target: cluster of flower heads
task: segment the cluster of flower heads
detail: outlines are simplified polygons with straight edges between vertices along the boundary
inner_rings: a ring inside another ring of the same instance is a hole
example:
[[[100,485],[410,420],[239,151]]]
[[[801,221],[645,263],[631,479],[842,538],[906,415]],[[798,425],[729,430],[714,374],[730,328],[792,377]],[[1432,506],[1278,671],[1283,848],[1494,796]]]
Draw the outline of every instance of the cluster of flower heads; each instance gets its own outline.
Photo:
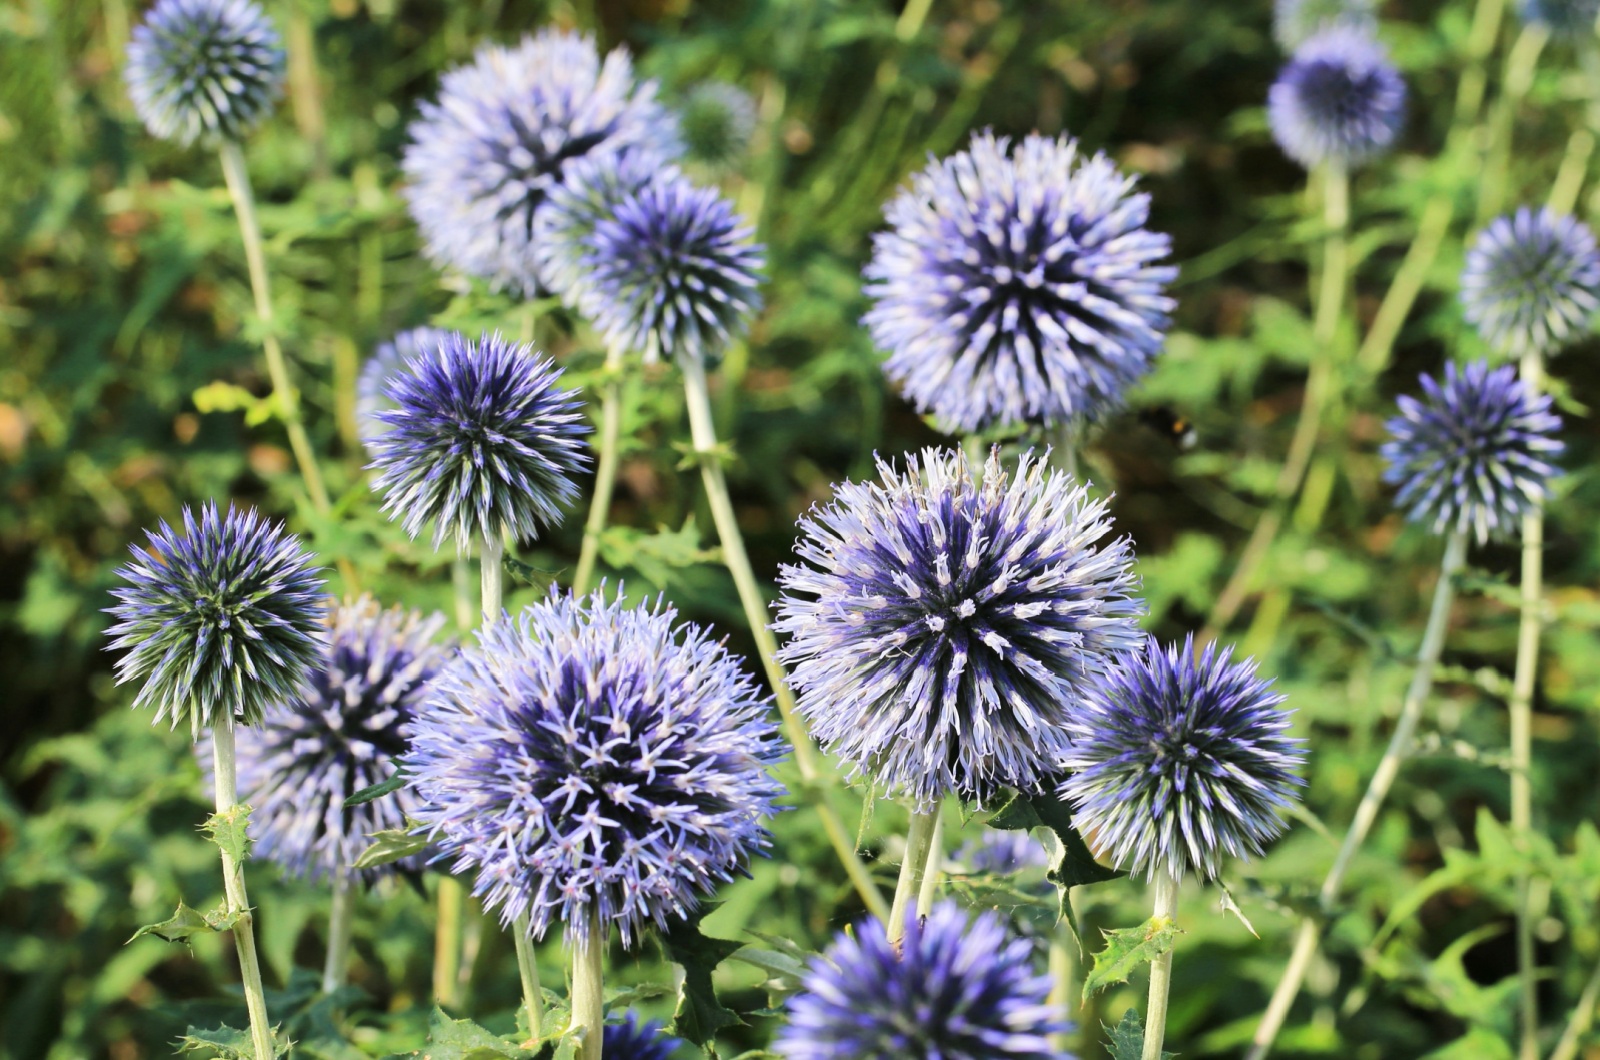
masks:
[[[118,684],[135,679],[144,681],[133,706],[155,705],[157,722],[168,716],[173,727],[186,720],[196,738],[202,728],[239,723],[256,726],[269,709],[293,697],[320,656],[325,606],[321,573],[296,538],[252,510],[220,512],[215,504],[206,504],[198,515],[185,507],[181,535],[165,522],[148,534],[148,547],[132,546],[134,560],[115,573],[130,584],[111,590],[118,603],[108,611],[119,621],[108,630],[111,650],[125,650],[116,667]]]
[[[389,428],[377,418],[377,413],[394,409],[396,403],[386,395],[390,383],[407,369],[409,363],[442,344],[449,334],[444,329],[422,326],[397,333],[390,341],[379,344],[362,369],[357,381],[356,394],[356,411],[359,435],[363,443],[370,447],[373,441]]]
[[[1206,879],[1219,875],[1224,856],[1255,856],[1284,829],[1280,813],[1296,799],[1304,753],[1300,740],[1289,736],[1290,715],[1278,706],[1284,699],[1259,678],[1253,661],[1232,662],[1231,649],[1208,645],[1196,659],[1192,636],[1180,645],[1161,646],[1152,639],[1099,682],[1065,724],[1068,741],[1062,764],[1068,774],[1059,792],[1074,805],[1076,823],[1117,866],[1152,879],[1162,873],[1180,879],[1190,871]]]
[[[877,345],[889,354],[884,370],[916,406],[951,432],[974,432],[998,425],[1050,425],[1097,417],[1119,405],[1127,388],[1145,374],[1161,347],[1173,300],[1164,293],[1177,269],[1156,264],[1170,252],[1170,237],[1147,229],[1149,197],[1131,192],[1134,182],[1102,155],[1084,159],[1073,140],[1030,135],[1015,146],[986,132],[975,136],[968,150],[929,165],[885,208],[890,229],[875,236],[866,289],[874,304],[864,319]]]
[[[1289,157],[1308,169],[1326,165],[1350,168],[1386,152],[1395,144],[1405,121],[1406,87],[1383,46],[1367,32],[1347,25],[1337,25],[1318,33],[1299,46],[1268,93],[1268,120],[1278,144]]]
[[[541,527],[559,521],[561,507],[574,499],[578,491],[572,477],[590,461],[582,441],[591,428],[580,414],[581,398],[555,385],[562,372],[528,347],[487,333],[475,341],[451,331],[423,348],[390,380],[381,395],[394,407],[370,413],[383,430],[369,441],[376,488],[385,495],[384,510],[396,516],[413,538],[433,520],[435,548],[452,535],[461,551],[486,536],[508,532],[521,541],[534,537]]]
[[[1371,34],[1377,31],[1376,0],[1275,0],[1273,30],[1278,44],[1287,51],[1292,52],[1318,33],[1333,27],[1345,27]]]
[[[401,828],[419,804],[410,788],[354,807],[345,807],[346,798],[390,778],[407,746],[404,728],[411,722],[429,683],[453,650],[438,639],[446,618],[398,608],[383,609],[368,596],[335,610],[322,656],[297,695],[265,712],[258,726],[240,731],[236,746],[240,799],[253,807],[251,822],[256,854],[279,864],[289,875],[313,879],[332,877],[349,869],[377,831]],[[420,859],[360,871],[369,882],[398,868],[420,870]]]
[[[469,64],[445,75],[437,102],[423,104],[403,160],[409,203],[431,259],[518,295],[531,295],[539,290],[531,249],[537,215],[570,163],[580,158],[637,149],[664,160],[677,157],[680,150],[675,119],[656,99],[653,84],[635,82],[629,56],[619,48],[602,59],[589,37],[548,29],[512,48],[488,45]]]
[[[991,912],[973,918],[952,901],[935,905],[924,922],[910,911],[899,947],[889,941],[883,923],[872,919],[837,937],[826,952],[812,962],[801,991],[787,1002],[790,1019],[775,1043],[776,1052],[790,1060],[903,1060],[923,1057],[944,1060],[1054,1060],[1060,1056],[1049,1036],[1070,1029],[1057,1008],[1047,1002],[1052,980],[1034,970],[1034,943],[1009,936],[1003,921]]]
[[[1498,218],[1482,231],[1469,251],[1460,282],[1460,296],[1466,318],[1490,345],[1511,354],[1552,353],[1569,338],[1590,326],[1600,305],[1600,253],[1593,232],[1577,219],[1548,210],[1523,207],[1510,216]]]
[[[1514,531],[1521,516],[1535,509],[1549,493],[1548,484],[1560,471],[1549,462],[1564,449],[1555,435],[1561,426],[1548,397],[1531,395],[1510,365],[1492,369],[1480,360],[1458,370],[1456,364],[1447,364],[1442,382],[1427,375],[1420,376],[1425,398],[1399,397],[1400,413],[1386,424],[1390,437],[1380,452],[1387,462],[1384,480],[1401,485],[1396,502],[1415,522],[1426,523],[1436,532],[1474,533],[1479,542]]]
[[[805,563],[781,568],[782,598],[775,627],[792,638],[780,651],[814,737],[858,772],[874,774],[887,792],[904,793],[923,806],[953,792],[982,803],[1003,787],[1037,790],[1068,748],[1067,722],[1093,682],[1113,667],[1116,656],[1141,644],[1131,546],[1126,538],[1100,544],[1111,529],[1104,502],[1090,499],[1085,487],[1026,453],[1008,474],[992,452],[980,484],[960,451],[927,450],[900,471],[880,460],[881,484],[840,484],[833,502],[803,518],[796,553]]]
[[[1596,32],[1596,24],[1600,17],[1600,0],[1519,0],[1519,14],[1525,22],[1543,25],[1555,38],[1572,42],[1587,40],[1591,42]]]
[[[739,86],[724,82],[707,82],[696,85],[686,92],[677,110],[686,161],[713,170],[728,170],[736,168],[746,152],[757,121],[756,105],[749,94]]]
[[[414,814],[458,874],[476,870],[475,893],[507,923],[525,915],[535,938],[560,921],[574,938],[592,912],[618,926],[626,945],[644,924],[686,914],[716,884],[744,871],[750,858],[769,844],[763,823],[783,789],[767,772],[784,751],[767,714],[769,705],[733,657],[696,625],[676,626],[674,610],[658,606],[628,608],[597,593],[589,598],[562,597],[527,608],[519,618],[495,621],[436,678],[414,725],[405,766],[423,803]]]
[[[282,91],[286,59],[279,37],[269,18],[253,0],[160,0],[134,31],[127,52],[126,80],[135,110],[153,135],[187,146],[199,141],[211,144],[244,139],[271,111]]]

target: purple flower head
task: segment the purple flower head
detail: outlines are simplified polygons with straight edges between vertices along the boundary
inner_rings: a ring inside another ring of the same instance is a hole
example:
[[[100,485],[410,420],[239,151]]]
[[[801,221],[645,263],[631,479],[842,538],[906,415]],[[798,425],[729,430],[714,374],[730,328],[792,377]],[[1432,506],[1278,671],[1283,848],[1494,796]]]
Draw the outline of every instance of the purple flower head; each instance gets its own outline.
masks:
[[[1466,318],[1492,347],[1518,356],[1532,351],[1550,355],[1577,333],[1588,330],[1600,305],[1600,251],[1590,228],[1569,216],[1523,206],[1513,215],[1496,219],[1480,234],[1468,253],[1461,279],[1461,298]]]
[[[592,909],[604,924],[616,923],[627,945],[644,924],[687,914],[719,882],[745,872],[747,863],[771,839],[762,822],[784,790],[767,772],[784,751],[768,715],[769,704],[734,658],[697,625],[675,626],[676,612],[665,606],[627,608],[598,592],[589,598],[557,597],[490,625],[435,681],[414,724],[405,766],[423,803],[415,814],[458,874],[476,869],[475,893],[507,923],[525,914],[536,939],[554,922],[566,923],[569,942],[580,935]]]
[[[589,37],[548,29],[512,48],[485,45],[470,64],[445,74],[437,103],[425,103],[412,127],[402,166],[409,182],[406,194],[431,259],[518,295],[538,292],[531,245],[537,214],[572,160],[637,147],[670,159],[679,153],[676,124],[670,113],[657,102],[653,83],[635,83],[629,55],[619,48],[601,59]]]
[[[1370,36],[1375,35],[1378,25],[1374,0],[1276,0],[1274,8],[1274,37],[1285,51],[1293,52],[1308,40],[1326,29],[1340,27],[1356,30]]]
[[[856,926],[854,933],[840,933],[822,956],[812,961],[801,992],[788,1000],[789,1022],[780,1032],[774,1049],[789,1060],[1069,1060],[1051,1046],[1050,1037],[1071,1027],[1048,1001],[1051,977],[1035,972],[1034,942],[1009,936],[1002,920],[991,912],[972,917],[952,901],[937,903],[923,923],[911,910],[899,950],[888,941],[883,924],[874,918]]]
[[[187,146],[199,141],[209,145],[242,140],[269,114],[282,90],[286,59],[277,32],[261,8],[251,0],[158,0],[142,24],[134,30],[127,51],[126,82],[135,110],[153,135]]]
[[[452,534],[462,551],[473,541],[508,531],[518,540],[532,539],[540,528],[560,521],[560,509],[578,494],[572,477],[590,462],[582,441],[590,428],[581,415],[579,395],[555,386],[561,372],[529,347],[486,334],[475,342],[453,331],[421,352],[383,391],[394,407],[371,414],[386,429],[369,443],[377,475],[373,487],[385,495],[384,508],[415,538],[432,519],[435,548]]]
[[[1486,361],[1476,361],[1462,370],[1447,363],[1442,384],[1428,375],[1420,376],[1425,398],[1399,397],[1400,414],[1386,424],[1390,437],[1380,451],[1387,464],[1383,479],[1401,485],[1396,501],[1412,521],[1427,524],[1435,533],[1473,531],[1479,542],[1514,532],[1522,515],[1534,509],[1549,493],[1548,483],[1561,472],[1549,462],[1565,448],[1555,436],[1562,422],[1551,410],[1550,396],[1531,396],[1510,365],[1491,370]]]
[[[715,172],[736,169],[746,152],[757,121],[757,108],[751,96],[740,87],[727,82],[705,82],[694,86],[685,93],[678,109],[678,117],[687,161]]]
[[[132,547],[134,560],[115,572],[130,585],[111,590],[119,603],[107,611],[119,621],[108,629],[111,650],[126,650],[115,666],[118,684],[139,678],[144,683],[132,706],[155,705],[157,722],[168,716],[173,727],[187,720],[196,739],[201,729],[221,724],[257,725],[269,708],[294,696],[322,651],[321,629],[325,606],[321,574],[297,538],[252,511],[229,508],[225,515],[209,502],[196,518],[193,509],[184,508],[182,536],[165,523],[147,534],[148,548]]]
[[[904,473],[879,460],[882,484],[841,484],[833,502],[801,519],[800,564],[780,569],[784,591],[774,628],[790,636],[778,656],[792,667],[790,679],[813,735],[855,773],[873,774],[888,793],[904,793],[924,807],[952,792],[983,804],[1003,786],[1037,791],[1066,749],[1065,723],[1097,675],[1142,642],[1131,545],[1125,538],[1098,545],[1111,529],[1104,502],[1091,499],[1085,488],[1026,453],[1008,476],[994,452],[977,484],[963,453],[930,449],[907,459]]]
[[[979,838],[967,842],[957,852],[953,859],[971,873],[1009,876],[1028,869],[1046,869],[1049,860],[1044,847],[1025,830],[985,829]]]
[[[1008,152],[1009,141],[986,132],[974,136],[969,150],[930,164],[885,209],[890,229],[875,236],[866,289],[875,306],[864,317],[876,344],[890,355],[883,369],[921,412],[932,414],[945,431],[968,434],[999,425],[1049,425],[1097,417],[1119,405],[1127,389],[1147,372],[1163,341],[1174,302],[1164,292],[1178,270],[1155,263],[1170,253],[1170,237],[1148,230],[1149,195],[1132,193],[1134,183],[1101,154],[1084,160],[1073,140],[1030,135]]]
[[[1192,637],[1163,649],[1153,638],[1106,676],[1067,721],[1068,749],[1061,763],[1068,775],[1059,792],[1074,804],[1076,825],[1120,867],[1152,879],[1160,872],[1180,878],[1189,871],[1208,879],[1218,876],[1224,856],[1257,856],[1282,830],[1281,812],[1298,799],[1297,787],[1304,782],[1294,773],[1306,756],[1300,740],[1288,736],[1290,714],[1279,707],[1284,698],[1257,676],[1254,661],[1231,662],[1232,649],[1208,645],[1196,660]]]
[[[390,382],[404,372],[411,361],[442,344],[450,334],[446,330],[423,326],[397,333],[390,341],[379,344],[364,366],[358,378],[356,410],[359,434],[363,444],[369,447],[388,427],[377,418],[377,413],[392,410],[397,406],[386,394]]]
[[[623,1022],[605,1024],[603,1034],[603,1051],[605,1056],[623,1060],[670,1060],[679,1043],[677,1039],[662,1033],[662,1025],[657,1021],[640,1024],[635,1013],[629,1011]]]
[[[1547,28],[1553,37],[1569,42],[1592,41],[1595,35],[1597,18],[1600,18],[1600,0],[1519,0],[1519,13],[1524,22],[1541,24]]]
[[[763,250],[720,192],[697,186],[676,170],[665,170],[638,191],[617,203],[612,216],[596,223],[582,264],[595,293],[595,321],[609,341],[653,356],[652,335],[669,357],[686,356],[716,362],[727,344],[760,308],[759,273],[764,261]]]
[[[1342,25],[1321,31],[1298,48],[1269,91],[1268,119],[1278,144],[1289,157],[1309,170],[1326,164],[1350,168],[1387,152],[1401,133],[1405,115],[1406,87],[1383,46],[1364,31]]]

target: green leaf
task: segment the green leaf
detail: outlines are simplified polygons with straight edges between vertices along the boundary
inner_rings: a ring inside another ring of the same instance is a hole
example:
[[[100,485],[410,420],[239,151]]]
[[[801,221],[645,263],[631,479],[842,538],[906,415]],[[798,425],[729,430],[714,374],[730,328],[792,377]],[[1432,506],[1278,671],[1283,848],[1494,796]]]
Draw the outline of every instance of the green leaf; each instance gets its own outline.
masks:
[[[1179,932],[1171,917],[1153,917],[1138,928],[1105,931],[1106,947],[1095,956],[1093,968],[1085,978],[1082,996],[1086,1000],[1110,985],[1125,982],[1138,967],[1170,951]]]
[[[429,840],[427,836],[413,833],[418,824],[407,817],[405,828],[378,831],[369,835],[373,842],[358,856],[353,865],[357,869],[366,869],[388,864],[419,853],[428,847]]]
[[[506,572],[518,583],[547,591],[558,581],[560,572],[540,569],[524,562],[507,553],[502,557],[502,565]]]
[[[1107,1050],[1112,1060],[1141,1060],[1143,1053],[1144,1027],[1142,1018],[1136,1007],[1130,1007],[1124,1013],[1120,1021],[1115,1025],[1102,1025],[1108,1035]],[[1162,1055],[1163,1060],[1175,1057],[1174,1053],[1163,1050]]]
[[[397,769],[390,777],[376,784],[365,788],[352,795],[344,801],[344,808],[351,808],[368,803],[404,788],[408,779],[402,770]]]
[[[248,834],[248,822],[252,807],[244,804],[237,804],[225,812],[210,814],[201,830],[238,866],[248,860],[250,845]]]
[[[658,931],[657,935],[666,958],[682,967],[685,976],[682,991],[671,1032],[697,1046],[706,1046],[722,1028],[743,1024],[741,1018],[718,1001],[712,982],[712,973],[716,966],[743,948],[740,943],[704,935],[700,928],[701,920],[715,908],[715,904],[706,904],[686,918],[671,922],[667,931]]]
[[[215,930],[206,916],[181,901],[173,916],[162,922],[141,926],[128,941],[130,943],[147,934],[152,934],[169,942],[186,942],[193,935]]]
[[[436,1006],[431,1017],[426,1056],[432,1060],[522,1060],[529,1055],[525,1050],[493,1033],[469,1019],[453,1020]]]
[[[1035,794],[1016,792],[985,822],[991,827],[1004,830],[1047,828],[1057,839],[1056,849],[1052,853],[1047,879],[1057,887],[1059,906],[1058,917],[1066,920],[1075,938],[1080,936],[1070,899],[1071,888],[1103,882],[1123,877],[1125,873],[1099,864],[1074,825],[1070,805],[1052,790]]]
[[[222,1025],[211,1029],[205,1029],[189,1026],[185,1035],[176,1042],[176,1051],[180,1054],[199,1054],[219,1060],[258,1060],[250,1032]],[[273,1057],[286,1056],[292,1043],[280,1040],[275,1027],[273,1037]]]
[[[717,561],[720,556],[719,550],[702,548],[694,519],[690,515],[679,529],[673,530],[662,524],[652,534],[627,526],[609,526],[602,534],[599,544],[601,559],[613,570],[634,569],[655,586],[665,586],[671,582],[677,570]]]

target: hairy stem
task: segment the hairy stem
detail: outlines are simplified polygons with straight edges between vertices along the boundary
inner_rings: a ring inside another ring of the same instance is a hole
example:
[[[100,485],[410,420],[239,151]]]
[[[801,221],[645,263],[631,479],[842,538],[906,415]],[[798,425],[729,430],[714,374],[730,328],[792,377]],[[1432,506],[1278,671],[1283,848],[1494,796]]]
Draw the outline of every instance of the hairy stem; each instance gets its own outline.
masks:
[[[538,1039],[542,1032],[542,1018],[543,1014],[542,995],[528,917],[524,914],[514,919],[512,929],[523,999],[528,1015],[531,1038]]]
[[[274,1060],[273,1036],[266,1007],[265,997],[253,932],[253,921],[242,868],[224,848],[221,853],[227,912],[235,917],[233,930],[254,1049],[258,1060]],[[217,814],[225,814],[237,805],[237,771],[233,722],[232,717],[222,717],[212,728],[214,756],[214,801]]]
[[[621,373],[623,350],[619,345],[611,344],[605,360],[601,402],[601,428],[598,441],[598,462],[593,496],[585,525],[579,560],[573,583],[573,592],[580,597],[590,589],[597,560],[599,541],[606,525],[614,489],[619,453],[621,410]]]
[[[354,902],[358,884],[350,870],[340,870],[333,879],[327,948],[322,985],[324,993],[332,993],[346,983],[353,925]]]
[[[584,1030],[581,1060],[601,1060],[603,1039],[603,962],[605,937],[597,910],[587,914],[587,928],[584,937],[580,937],[573,949],[572,1006],[572,1028]]]
[[[901,866],[887,927],[887,937],[891,944],[898,946],[904,932],[907,913],[919,899],[939,816],[939,807],[937,803],[931,810],[912,810],[905,853]]]
[[[1153,961],[1151,966],[1149,995],[1141,1060],[1162,1060],[1174,952],[1169,948]],[[1154,885],[1155,892],[1153,918],[1175,919],[1177,910],[1179,881],[1171,874],[1163,872],[1157,876]]]

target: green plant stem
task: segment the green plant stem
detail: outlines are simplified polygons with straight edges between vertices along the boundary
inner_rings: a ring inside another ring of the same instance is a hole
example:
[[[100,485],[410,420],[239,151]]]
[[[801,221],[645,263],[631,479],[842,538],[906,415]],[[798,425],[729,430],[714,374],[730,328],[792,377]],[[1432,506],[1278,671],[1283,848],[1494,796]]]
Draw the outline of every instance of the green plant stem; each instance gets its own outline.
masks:
[[[1555,1048],[1549,1060],[1575,1060],[1581,1038],[1593,1024],[1596,1007],[1600,1002],[1600,964],[1597,964],[1589,978]]]
[[[496,533],[485,533],[480,539],[481,615],[482,625],[486,627],[499,619],[502,609],[504,578],[504,543]]]
[[[253,933],[253,920],[241,865],[224,849],[221,853],[227,912],[234,917],[233,931],[254,1048],[258,1060],[274,1060],[273,1036],[266,1007],[265,996]],[[237,771],[233,720],[226,717],[212,727],[214,758],[214,797],[216,814],[226,814],[237,805]]]
[[[543,1010],[541,989],[528,916],[524,914],[514,919],[512,929],[523,999],[528,1014],[531,1037],[536,1040],[541,1036]]]
[[[1436,259],[1453,214],[1453,202],[1450,196],[1440,195],[1432,198],[1425,207],[1410,247],[1387,292],[1360,347],[1356,358],[1358,367],[1369,377],[1375,377],[1387,367],[1396,339],[1417,298]]]
[[[818,761],[818,753],[797,714],[794,699],[776,655],[777,644],[769,626],[769,614],[747,555],[726,483],[715,430],[704,367],[697,357],[683,356],[676,358],[684,376],[685,394],[693,447],[699,462],[708,503],[719,538],[726,567],[732,576],[787,735],[794,749],[794,761],[837,856],[868,910],[882,921],[891,911],[855,850],[854,843],[821,789],[825,779]]]
[[[913,810],[911,814],[905,854],[901,866],[891,912],[886,925],[888,941],[897,947],[904,933],[907,912],[919,898],[939,815],[937,803],[932,810]]]
[[[1454,578],[1464,565],[1467,546],[1465,533],[1454,531],[1448,539],[1414,672],[1385,753],[1371,779],[1337,855],[1318,892],[1321,916],[1331,915],[1336,905],[1343,880],[1375,821],[1400,768],[1411,749],[1412,741],[1432,684],[1446,636],[1455,590]],[[1289,961],[1254,1036],[1247,1060],[1265,1060],[1299,991],[1319,944],[1320,929],[1317,917],[1306,917],[1301,921]]]
[[[1549,32],[1545,25],[1536,21],[1526,23],[1507,57],[1500,96],[1491,113],[1488,150],[1478,184],[1478,223],[1484,224],[1502,211],[1507,186],[1514,136],[1516,112],[1531,89],[1538,58],[1549,38]]]
[[[612,344],[608,349],[604,367],[605,376],[601,392],[601,426],[598,442],[598,459],[594,491],[584,531],[579,560],[573,582],[573,592],[581,597],[591,586],[597,560],[600,538],[605,529],[614,490],[619,454],[621,410],[621,371],[624,353],[620,346]]]
[[[320,180],[329,177],[326,120],[321,96],[320,77],[316,55],[315,32],[305,7],[305,0],[288,0],[285,24],[285,41],[287,56],[287,80],[293,115],[301,137],[311,147],[313,176]]]
[[[937,896],[943,878],[945,818],[940,806],[934,809],[934,823],[925,860],[923,875],[918,892],[916,906],[919,917],[927,917]]]
[[[322,983],[323,993],[332,993],[346,983],[353,925],[354,903],[358,885],[348,870],[340,870],[333,879],[327,949]]]
[[[435,948],[433,970],[433,991],[436,1002],[442,1007],[453,1008],[462,1003],[463,971],[468,970],[463,963],[463,938],[467,896],[464,884],[454,876],[446,875],[439,880],[436,896]],[[451,563],[455,617],[458,625],[464,632],[472,627],[478,610],[473,592],[471,563],[466,557],[457,556]]]
[[[1587,166],[1596,146],[1595,135],[1588,129],[1578,129],[1571,134],[1563,160],[1551,188],[1546,204],[1553,212],[1559,214],[1572,214],[1587,171]]]
[[[573,969],[571,1003],[573,1028],[584,1030],[581,1060],[601,1060],[603,1039],[603,966],[605,935],[597,911],[589,911],[586,933],[573,948]]]
[[[1168,949],[1154,960],[1151,965],[1149,995],[1141,1060],[1162,1060],[1171,980],[1173,949]],[[1160,873],[1154,883],[1154,903],[1153,918],[1176,919],[1179,881],[1169,873]]]

